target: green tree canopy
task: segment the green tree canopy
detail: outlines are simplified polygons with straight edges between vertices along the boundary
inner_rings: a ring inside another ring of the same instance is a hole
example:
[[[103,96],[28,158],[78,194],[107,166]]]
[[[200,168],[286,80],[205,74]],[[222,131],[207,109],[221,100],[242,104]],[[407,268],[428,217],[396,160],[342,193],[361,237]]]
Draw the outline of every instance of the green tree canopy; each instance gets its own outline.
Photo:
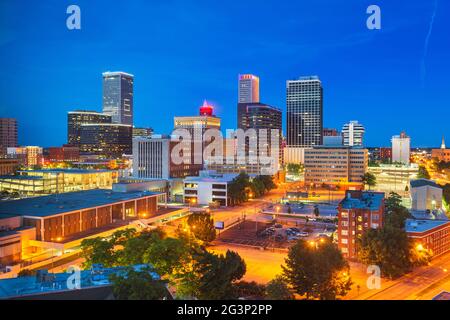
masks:
[[[113,294],[116,299],[121,300],[160,300],[170,297],[165,282],[154,278],[151,274],[151,270],[147,270],[138,272],[132,269],[128,269],[125,275],[112,275],[111,280],[113,284]]]
[[[194,235],[196,239],[200,240],[206,243],[209,243],[215,240],[216,236],[216,232],[214,224],[214,221],[209,213],[194,213],[188,217],[187,222],[189,226],[191,231]]]
[[[430,179],[431,177],[426,167],[421,165],[420,167],[419,165],[419,170],[417,176],[418,179]]]
[[[376,180],[376,176],[373,174],[369,172],[366,172],[362,177],[363,184],[368,186],[369,188],[369,190],[377,184]]]
[[[330,241],[325,241],[322,243],[310,243],[300,239],[295,245],[290,248],[286,261],[286,265],[282,266],[283,272],[283,276],[294,291],[296,293],[309,299],[332,300],[345,296],[350,289],[352,283],[349,274],[349,266],[337,246]]]
[[[271,300],[294,300],[294,296],[288,286],[288,285],[285,280],[282,276],[278,276],[267,284],[266,289],[266,299]]]
[[[202,300],[224,300],[237,298],[234,283],[243,277],[246,271],[246,265],[244,261],[236,252],[229,251],[224,255],[217,255],[204,251],[198,256],[194,266],[194,270],[198,276],[195,280],[196,284],[196,297]]]

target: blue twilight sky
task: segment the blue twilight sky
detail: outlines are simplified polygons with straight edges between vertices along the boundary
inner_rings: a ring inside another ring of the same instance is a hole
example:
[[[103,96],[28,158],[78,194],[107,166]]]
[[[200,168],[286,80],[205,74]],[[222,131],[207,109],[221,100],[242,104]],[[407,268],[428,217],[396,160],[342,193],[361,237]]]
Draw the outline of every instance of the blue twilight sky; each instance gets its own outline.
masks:
[[[223,118],[223,128],[236,128],[237,79],[238,73],[253,73],[261,77],[261,101],[285,109],[285,81],[304,75],[319,75],[324,85],[324,126],[341,128],[345,121],[358,120],[366,126],[366,145],[389,145],[391,136],[405,129],[412,137],[414,146],[439,146],[443,134],[450,136],[446,120],[450,117],[450,42],[448,21],[450,14],[450,2],[446,0],[433,0],[313,0],[229,0],[225,1],[151,0],[105,1],[95,0],[48,0],[32,1],[0,0],[0,117],[16,117],[19,121],[19,143],[26,145],[60,145],[66,142],[66,114],[70,109],[102,109],[102,71],[125,71],[135,75],[135,125],[150,126],[160,133],[168,133],[173,127],[173,115],[194,115],[205,98],[215,104],[217,115]],[[72,3],[81,7],[82,30],[70,32],[66,27],[66,9]],[[366,8],[372,4],[380,5],[382,12],[382,29],[373,31],[366,28]]]

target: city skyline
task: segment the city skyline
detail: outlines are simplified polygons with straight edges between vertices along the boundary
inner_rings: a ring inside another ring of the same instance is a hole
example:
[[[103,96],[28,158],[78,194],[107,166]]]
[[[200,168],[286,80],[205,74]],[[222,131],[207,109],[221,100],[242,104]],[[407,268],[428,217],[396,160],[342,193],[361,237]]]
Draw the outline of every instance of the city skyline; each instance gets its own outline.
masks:
[[[324,127],[339,128],[350,120],[357,120],[366,126],[365,146],[390,146],[390,137],[404,130],[412,137],[412,146],[438,146],[446,130],[433,122],[433,114],[423,118],[424,111],[434,109],[439,118],[447,116],[449,79],[445,78],[450,66],[445,56],[449,49],[448,44],[436,40],[445,35],[444,3],[439,3],[431,36],[427,37],[433,5],[425,2],[403,5],[379,1],[383,14],[383,28],[373,32],[365,27],[365,4],[332,4],[327,1],[308,5],[286,1],[270,11],[270,4],[258,4],[255,10],[263,17],[273,17],[273,23],[236,35],[236,24],[245,23],[243,9],[253,4],[238,4],[224,9],[217,5],[208,4],[195,6],[176,2],[170,6],[163,4],[132,4],[124,8],[123,4],[109,5],[110,15],[100,15],[101,4],[80,3],[83,19],[82,30],[69,32],[64,24],[64,5],[52,4],[42,6],[13,3],[2,4],[2,15],[14,16],[16,12],[26,12],[21,25],[16,25],[10,18],[2,19],[4,31],[0,39],[1,72],[9,77],[0,87],[2,97],[1,116],[18,118],[19,144],[48,146],[65,144],[67,132],[65,119],[68,111],[79,109],[102,111],[102,73],[109,70],[121,70],[135,75],[135,125],[153,127],[156,133],[170,133],[173,116],[194,115],[204,98],[211,101],[225,128],[236,128],[236,107],[238,96],[238,74],[256,74],[261,80],[261,100],[282,109],[284,120],[286,111],[285,81],[307,75],[318,75],[324,85]],[[120,16],[132,22],[118,34],[134,32],[129,39],[123,39],[126,48],[109,53],[118,38],[117,27],[111,24],[111,17]],[[149,12],[158,19],[151,23],[138,11]],[[170,25],[155,16],[166,16],[170,10],[173,18]],[[30,18],[46,12],[46,22]],[[304,25],[317,25],[317,30],[302,31]],[[36,72],[44,76],[46,81],[36,82]],[[425,77],[421,66],[423,58],[427,67]],[[35,39],[36,31],[47,36]],[[181,44],[186,50],[173,51]],[[155,41],[144,40],[149,33]],[[182,14],[188,6],[191,15]],[[222,42],[214,42],[218,35]],[[229,9],[237,13],[231,16]]]

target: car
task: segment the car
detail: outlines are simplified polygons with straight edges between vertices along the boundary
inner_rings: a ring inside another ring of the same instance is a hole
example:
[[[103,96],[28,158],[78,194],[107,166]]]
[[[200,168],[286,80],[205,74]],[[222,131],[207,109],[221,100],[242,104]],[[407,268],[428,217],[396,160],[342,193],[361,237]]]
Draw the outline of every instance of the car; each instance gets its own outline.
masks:
[[[275,224],[274,227],[276,229],[281,229],[284,227],[280,224]]]
[[[298,241],[300,237],[296,236],[288,236],[287,239],[288,241],[292,241],[293,242]]]
[[[292,231],[298,233],[300,232],[300,229],[295,227],[290,227],[292,228],[287,229]]]
[[[308,237],[309,235],[309,233],[305,232],[300,232],[299,235],[301,237]]]

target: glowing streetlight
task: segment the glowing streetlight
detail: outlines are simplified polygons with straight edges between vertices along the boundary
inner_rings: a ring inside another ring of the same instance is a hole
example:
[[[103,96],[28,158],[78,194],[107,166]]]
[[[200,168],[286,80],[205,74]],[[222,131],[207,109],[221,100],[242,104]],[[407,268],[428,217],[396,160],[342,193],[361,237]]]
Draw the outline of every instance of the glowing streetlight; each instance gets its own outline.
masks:
[[[419,253],[420,252],[424,251],[424,246],[422,244],[418,244],[416,247],[416,249]]]

